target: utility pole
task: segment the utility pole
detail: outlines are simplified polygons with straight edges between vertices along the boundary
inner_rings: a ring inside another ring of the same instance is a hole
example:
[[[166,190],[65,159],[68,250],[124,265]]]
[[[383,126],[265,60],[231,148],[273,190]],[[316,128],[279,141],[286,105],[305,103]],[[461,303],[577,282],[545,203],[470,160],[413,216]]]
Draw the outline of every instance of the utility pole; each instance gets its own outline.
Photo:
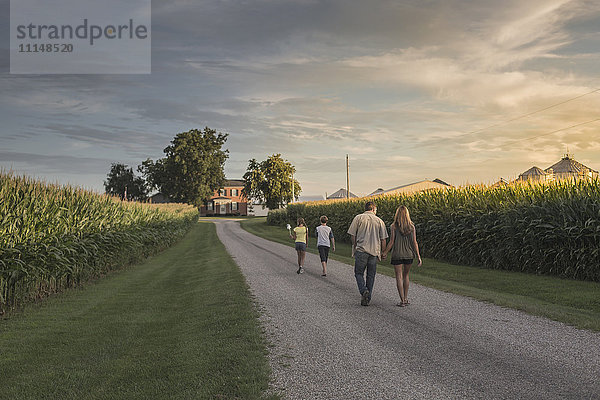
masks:
[[[294,177],[294,173],[292,170],[292,179],[291,183],[292,187],[292,198],[291,202],[293,203],[295,198]]]
[[[347,182],[347,191],[346,198],[349,199],[349,192],[350,194],[349,187],[349,157],[347,153],[346,158],[346,164]]]

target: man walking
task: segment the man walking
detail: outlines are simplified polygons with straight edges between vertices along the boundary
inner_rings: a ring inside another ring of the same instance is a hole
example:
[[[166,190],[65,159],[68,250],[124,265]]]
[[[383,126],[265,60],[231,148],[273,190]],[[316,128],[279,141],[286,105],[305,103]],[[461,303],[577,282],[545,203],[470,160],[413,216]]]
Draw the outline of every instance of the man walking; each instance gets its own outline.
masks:
[[[368,306],[372,295],[376,272],[377,263],[386,247],[388,235],[384,222],[376,215],[377,208],[374,202],[370,201],[365,204],[365,212],[354,217],[347,233],[351,235],[352,245],[352,254],[355,259],[355,276],[361,297],[361,305]],[[364,276],[365,268],[367,272],[366,286]]]

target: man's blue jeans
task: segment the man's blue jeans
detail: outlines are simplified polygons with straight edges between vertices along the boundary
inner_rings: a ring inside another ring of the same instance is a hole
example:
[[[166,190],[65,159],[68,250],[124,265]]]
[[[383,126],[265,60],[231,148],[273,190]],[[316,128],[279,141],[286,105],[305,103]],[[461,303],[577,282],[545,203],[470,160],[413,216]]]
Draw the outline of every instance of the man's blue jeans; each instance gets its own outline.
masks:
[[[369,301],[373,292],[373,287],[375,279],[376,274],[376,270],[378,258],[377,257],[364,252],[355,251],[355,276],[357,283],[359,291],[362,295],[366,288],[370,293],[369,297]],[[366,286],[364,276],[365,268],[367,271]]]

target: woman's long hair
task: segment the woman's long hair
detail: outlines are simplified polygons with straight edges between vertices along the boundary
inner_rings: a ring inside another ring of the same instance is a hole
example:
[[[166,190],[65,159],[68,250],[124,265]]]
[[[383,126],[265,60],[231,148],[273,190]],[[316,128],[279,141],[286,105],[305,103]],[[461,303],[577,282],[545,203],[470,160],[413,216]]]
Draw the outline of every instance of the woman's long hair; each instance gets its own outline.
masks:
[[[302,225],[306,226],[305,221],[304,219],[300,217],[301,218],[297,218],[297,224],[298,226]]]
[[[393,226],[399,229],[399,230],[403,235],[407,235],[411,233],[413,229],[414,224],[411,220],[409,212],[407,208],[403,205],[397,208],[394,218]]]

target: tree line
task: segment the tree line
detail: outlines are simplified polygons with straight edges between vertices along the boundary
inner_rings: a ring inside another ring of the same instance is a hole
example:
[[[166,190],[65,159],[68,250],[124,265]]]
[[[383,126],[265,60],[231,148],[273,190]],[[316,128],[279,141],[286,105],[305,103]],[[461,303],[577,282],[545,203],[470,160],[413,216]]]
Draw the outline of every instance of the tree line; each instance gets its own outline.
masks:
[[[204,204],[213,196],[214,192],[222,188],[225,182],[224,165],[229,156],[229,151],[223,148],[229,135],[206,127],[202,130],[194,129],[177,134],[167,147],[163,151],[165,156],[155,161],[149,158],[142,162],[137,168],[138,176],[127,164],[113,163],[104,183],[106,193],[127,200],[146,201],[152,191],[158,191],[174,202],[192,204],[198,207]],[[273,154],[261,163],[255,159],[249,160],[247,171],[243,176],[244,184],[243,194],[249,199],[253,199],[264,204],[270,209],[276,209],[298,198],[301,191],[300,183],[293,177],[297,169],[279,154]]]

